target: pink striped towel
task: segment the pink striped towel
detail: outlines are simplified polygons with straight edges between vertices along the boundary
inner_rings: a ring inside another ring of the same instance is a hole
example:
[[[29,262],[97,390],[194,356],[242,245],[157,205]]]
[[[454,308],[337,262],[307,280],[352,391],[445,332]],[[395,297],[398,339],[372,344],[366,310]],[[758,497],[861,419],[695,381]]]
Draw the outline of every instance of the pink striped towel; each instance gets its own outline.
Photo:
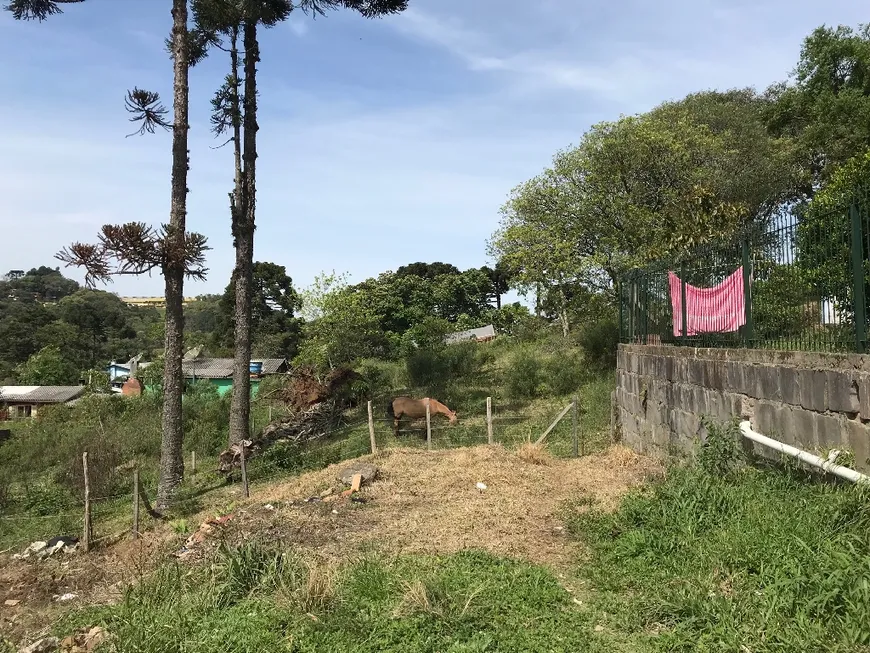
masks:
[[[746,323],[743,282],[743,270],[742,266],[721,283],[711,288],[700,288],[685,284],[687,310],[686,315],[686,335],[696,335],[702,333],[714,333],[735,332]],[[668,272],[671,300],[673,311],[673,327],[675,336],[682,336],[682,301],[681,280],[672,272]]]

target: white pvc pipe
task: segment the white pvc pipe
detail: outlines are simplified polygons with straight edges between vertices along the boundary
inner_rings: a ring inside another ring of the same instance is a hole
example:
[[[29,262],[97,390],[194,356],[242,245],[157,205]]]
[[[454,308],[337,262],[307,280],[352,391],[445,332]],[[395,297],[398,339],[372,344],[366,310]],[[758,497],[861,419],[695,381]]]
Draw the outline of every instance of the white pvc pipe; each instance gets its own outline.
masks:
[[[858,483],[870,481],[869,477],[852,469],[839,465],[815,455],[765,436],[752,430],[750,421],[743,421],[740,425],[740,429],[743,436],[752,441],[767,447],[796,458],[806,463],[842,478]]]

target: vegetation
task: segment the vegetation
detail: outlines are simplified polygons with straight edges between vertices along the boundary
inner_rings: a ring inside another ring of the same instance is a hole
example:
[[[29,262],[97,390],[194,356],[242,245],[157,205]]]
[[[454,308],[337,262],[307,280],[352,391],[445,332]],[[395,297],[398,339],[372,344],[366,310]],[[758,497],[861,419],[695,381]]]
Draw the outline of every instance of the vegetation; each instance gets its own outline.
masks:
[[[616,514],[580,513],[569,520],[572,531],[590,547],[589,559],[582,565],[582,574],[600,594],[593,605],[610,615],[609,628],[638,634],[639,646],[659,651],[858,652],[870,645],[870,624],[866,617],[870,599],[870,548],[865,534],[870,520],[870,507],[865,487],[842,486],[791,467],[747,466],[738,463],[733,432],[714,428],[696,466],[671,469],[665,478],[627,497]]]

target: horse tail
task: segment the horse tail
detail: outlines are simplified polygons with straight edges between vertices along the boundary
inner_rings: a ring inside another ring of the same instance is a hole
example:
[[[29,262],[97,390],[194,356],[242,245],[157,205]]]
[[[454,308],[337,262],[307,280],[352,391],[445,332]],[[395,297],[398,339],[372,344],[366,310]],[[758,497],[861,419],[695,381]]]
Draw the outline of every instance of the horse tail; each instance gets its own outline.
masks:
[[[388,417],[395,418],[394,405],[393,407],[394,399],[390,399],[388,402],[386,409],[386,413]]]

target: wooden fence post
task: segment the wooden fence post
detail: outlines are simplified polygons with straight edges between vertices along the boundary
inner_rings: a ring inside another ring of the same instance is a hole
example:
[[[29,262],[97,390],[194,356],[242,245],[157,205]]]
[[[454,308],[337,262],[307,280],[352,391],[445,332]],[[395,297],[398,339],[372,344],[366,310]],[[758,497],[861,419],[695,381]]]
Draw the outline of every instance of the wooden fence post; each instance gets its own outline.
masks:
[[[494,443],[493,431],[492,416],[492,397],[487,397],[486,405],[487,415],[487,430],[488,444],[491,445]]]
[[[139,471],[137,469],[133,471],[133,519],[132,536],[135,541],[139,536]]]
[[[570,404],[568,404],[547,429],[539,438],[535,443],[536,445],[540,445],[557,425],[564,417],[573,406],[573,402]]]
[[[427,397],[425,401],[426,411],[426,419],[427,441],[427,449],[431,450],[432,446],[431,435],[431,420],[430,405],[430,401]]]
[[[196,474],[196,454],[195,450],[191,452],[191,470],[192,474]]]
[[[377,451],[377,446],[375,434],[373,415],[372,402],[368,400],[368,422],[370,438],[371,449],[371,453],[376,455]]]
[[[573,404],[573,455],[575,458],[579,456],[578,427],[578,409],[579,400],[577,396],[575,396]]]
[[[89,475],[88,466],[88,453],[84,451],[82,458],[84,481],[84,523],[82,543],[82,548],[85,553],[89,553],[92,534],[90,495]]]

